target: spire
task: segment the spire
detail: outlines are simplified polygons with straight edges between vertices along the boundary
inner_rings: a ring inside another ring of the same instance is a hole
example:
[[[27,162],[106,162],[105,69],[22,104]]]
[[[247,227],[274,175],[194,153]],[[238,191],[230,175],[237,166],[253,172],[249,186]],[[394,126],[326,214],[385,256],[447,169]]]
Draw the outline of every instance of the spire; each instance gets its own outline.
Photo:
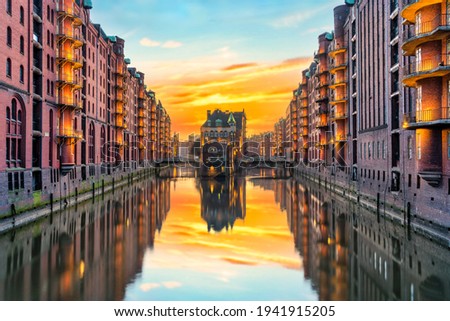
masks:
[[[233,113],[230,113],[230,115],[227,122],[229,125],[235,125],[236,123],[236,121],[233,115]]]

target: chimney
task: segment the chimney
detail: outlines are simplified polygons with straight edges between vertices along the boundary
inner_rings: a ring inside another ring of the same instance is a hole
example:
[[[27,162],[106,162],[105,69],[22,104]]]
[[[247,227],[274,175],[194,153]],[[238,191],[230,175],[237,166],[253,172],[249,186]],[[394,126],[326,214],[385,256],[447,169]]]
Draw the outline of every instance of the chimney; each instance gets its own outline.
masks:
[[[211,114],[211,110],[207,110],[207,118],[210,118]]]

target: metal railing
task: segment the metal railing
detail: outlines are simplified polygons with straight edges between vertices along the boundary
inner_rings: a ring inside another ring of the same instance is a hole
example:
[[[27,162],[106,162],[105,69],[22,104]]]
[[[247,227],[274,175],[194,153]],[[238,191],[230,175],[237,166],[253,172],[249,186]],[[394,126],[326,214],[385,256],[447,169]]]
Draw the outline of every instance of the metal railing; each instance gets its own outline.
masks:
[[[438,55],[433,58],[427,59],[416,60],[416,61],[405,66],[405,75],[413,75],[419,73],[431,72],[440,68],[446,68],[450,67],[450,55],[442,54],[443,55]]]
[[[441,14],[436,16],[431,20],[422,22],[418,24],[415,24],[414,32],[412,34],[409,29],[410,28],[405,28],[404,33],[404,39],[409,40],[414,38],[418,38],[424,35],[431,33],[439,28],[450,28],[450,14]]]
[[[450,120],[450,107],[441,107],[443,108],[438,108],[425,110],[421,110],[411,113],[405,114],[405,119],[407,123],[411,123],[428,122],[443,120]]]
[[[83,138],[83,133],[81,130],[77,130],[70,128],[60,128],[58,136],[62,137],[75,138],[79,139]]]

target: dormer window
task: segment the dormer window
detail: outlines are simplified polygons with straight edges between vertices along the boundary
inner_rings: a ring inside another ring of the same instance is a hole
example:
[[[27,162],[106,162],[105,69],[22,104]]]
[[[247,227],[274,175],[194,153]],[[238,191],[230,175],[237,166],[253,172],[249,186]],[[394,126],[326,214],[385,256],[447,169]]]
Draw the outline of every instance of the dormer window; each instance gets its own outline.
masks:
[[[207,122],[207,126],[211,126],[211,120],[208,120]]]
[[[221,127],[222,125],[222,120],[218,119],[215,121],[216,128],[217,127]]]

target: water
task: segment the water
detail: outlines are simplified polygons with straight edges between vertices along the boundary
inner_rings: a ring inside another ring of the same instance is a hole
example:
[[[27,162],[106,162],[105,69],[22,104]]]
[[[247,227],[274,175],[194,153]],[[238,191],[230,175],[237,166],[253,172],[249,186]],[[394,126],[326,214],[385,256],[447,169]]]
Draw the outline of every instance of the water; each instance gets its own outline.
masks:
[[[296,179],[275,179],[257,174],[248,176],[207,180],[190,177],[145,180],[72,208],[19,230],[0,236],[0,300],[7,300],[427,300],[450,299],[450,251],[418,235],[408,233],[402,226],[368,212],[330,192]]]

